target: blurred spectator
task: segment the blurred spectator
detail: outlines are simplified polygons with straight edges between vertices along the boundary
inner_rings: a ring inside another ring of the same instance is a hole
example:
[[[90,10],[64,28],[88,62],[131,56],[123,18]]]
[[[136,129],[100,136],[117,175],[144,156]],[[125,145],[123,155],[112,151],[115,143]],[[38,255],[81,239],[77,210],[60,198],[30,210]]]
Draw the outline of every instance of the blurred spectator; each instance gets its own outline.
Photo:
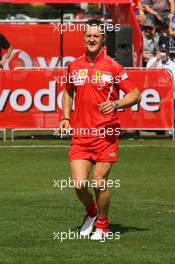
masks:
[[[155,33],[155,27],[150,19],[146,19],[143,25],[143,67],[145,67],[147,63],[147,62],[150,58],[154,57],[155,53],[159,50],[159,37],[158,33]]]
[[[171,60],[169,56],[169,52],[166,47],[164,43],[160,48],[159,46],[159,50],[154,57],[150,59],[147,63],[146,67],[148,68],[167,69],[171,71],[173,75],[174,81],[175,79],[175,62]]]
[[[9,42],[1,33],[0,35],[0,68],[2,69],[4,64],[5,64],[8,59],[10,56],[12,51],[12,47],[11,47]],[[5,49],[6,51],[5,55],[3,57],[3,61],[2,58],[2,49]]]
[[[134,11],[135,14],[140,24],[144,24],[142,23],[144,22],[146,17],[145,18],[144,11],[142,5],[142,0],[131,0],[131,6],[133,7]]]
[[[173,46],[174,48],[175,44],[175,15],[170,19],[170,23],[169,34],[171,37],[171,46]]]
[[[154,56],[156,57],[151,58],[148,62],[146,67],[149,68],[165,69],[170,70],[173,76],[174,82],[175,80],[175,62],[171,60],[169,56],[169,52],[165,44],[161,44],[160,48],[159,46],[159,52]],[[162,132],[161,130],[161,134],[165,134],[167,136],[172,136],[172,130],[167,130],[166,132]],[[173,91],[174,101],[175,99],[175,86],[173,86]],[[174,112],[175,110],[175,103],[174,105]],[[157,134],[160,134],[160,132],[157,132]]]
[[[159,42],[159,46],[162,50],[163,49],[169,50],[170,38],[170,36],[165,32],[161,34],[160,33]]]
[[[144,9],[147,14],[146,16],[151,19],[154,25],[162,31],[162,30],[166,30],[167,31],[169,27],[170,17],[171,19],[174,14],[174,0],[144,0]]]

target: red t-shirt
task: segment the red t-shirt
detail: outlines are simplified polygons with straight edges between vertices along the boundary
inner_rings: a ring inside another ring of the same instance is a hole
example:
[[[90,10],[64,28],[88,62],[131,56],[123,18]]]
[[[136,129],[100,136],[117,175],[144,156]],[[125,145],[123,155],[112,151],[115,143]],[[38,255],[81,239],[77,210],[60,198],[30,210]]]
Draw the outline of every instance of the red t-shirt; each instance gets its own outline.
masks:
[[[94,62],[91,66],[87,56],[85,55],[78,58],[74,62],[69,63],[68,70],[68,81],[66,87],[68,89],[74,89],[75,93],[75,110],[73,120],[73,128],[99,128],[105,127],[109,125],[114,125],[119,128],[119,120],[117,111],[111,113],[106,115],[100,112],[98,105],[99,104],[108,100],[114,101],[119,99],[119,89],[121,89],[126,93],[130,92],[134,88],[135,88],[134,84],[130,81],[127,73],[122,66],[106,55],[104,47],[94,60]]]

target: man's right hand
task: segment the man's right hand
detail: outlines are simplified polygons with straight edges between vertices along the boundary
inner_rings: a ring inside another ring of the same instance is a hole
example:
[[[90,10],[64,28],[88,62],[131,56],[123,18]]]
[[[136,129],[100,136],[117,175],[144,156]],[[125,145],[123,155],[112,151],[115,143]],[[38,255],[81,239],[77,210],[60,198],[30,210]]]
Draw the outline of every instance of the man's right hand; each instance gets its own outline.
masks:
[[[60,133],[66,135],[68,132],[69,127],[70,129],[70,121],[68,119],[64,119],[64,117],[59,123],[59,127]]]
[[[162,21],[162,17],[160,16],[161,15],[156,12],[155,14],[156,18],[160,21]]]

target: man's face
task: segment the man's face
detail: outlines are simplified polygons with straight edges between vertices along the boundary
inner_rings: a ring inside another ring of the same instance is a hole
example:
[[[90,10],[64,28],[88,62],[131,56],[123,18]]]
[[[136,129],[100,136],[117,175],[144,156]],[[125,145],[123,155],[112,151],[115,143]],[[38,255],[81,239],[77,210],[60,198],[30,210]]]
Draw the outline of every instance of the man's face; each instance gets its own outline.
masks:
[[[144,32],[145,34],[148,38],[152,36],[153,34],[153,28],[151,27],[147,26],[144,28]]]
[[[102,47],[103,43],[104,37],[101,33],[101,27],[99,26],[94,25],[94,26],[87,25],[86,28],[84,36],[84,42],[87,52],[95,54],[98,54],[100,51]]]
[[[168,60],[168,53],[165,51],[161,51],[160,54],[161,57],[159,58],[161,59],[162,63],[166,63]]]

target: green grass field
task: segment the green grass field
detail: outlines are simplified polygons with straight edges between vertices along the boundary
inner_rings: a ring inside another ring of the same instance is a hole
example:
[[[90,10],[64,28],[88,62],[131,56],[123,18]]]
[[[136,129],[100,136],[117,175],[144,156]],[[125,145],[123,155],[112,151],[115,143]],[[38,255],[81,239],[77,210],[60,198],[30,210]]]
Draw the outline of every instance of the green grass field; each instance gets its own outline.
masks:
[[[71,188],[66,188],[62,191],[58,188],[54,188],[54,181],[69,178],[69,169],[67,157],[68,149],[65,145],[69,144],[69,141],[49,140],[17,140],[13,143],[0,142],[0,244],[0,264],[65,264],[69,263],[102,264],[145,264],[149,263],[156,264],[175,264],[175,258],[175,144],[171,139],[161,140],[156,140],[134,141],[122,140],[120,149],[119,162],[114,165],[111,174],[111,180],[120,179],[121,188],[111,188],[112,199],[109,218],[111,230],[115,232],[120,232],[121,236],[119,240],[114,239],[101,242],[79,239],[61,241],[54,238],[54,233],[66,232],[70,229],[76,231],[76,227],[80,225],[84,211]],[[31,148],[31,143],[39,146]],[[20,145],[26,147],[16,147]]]

